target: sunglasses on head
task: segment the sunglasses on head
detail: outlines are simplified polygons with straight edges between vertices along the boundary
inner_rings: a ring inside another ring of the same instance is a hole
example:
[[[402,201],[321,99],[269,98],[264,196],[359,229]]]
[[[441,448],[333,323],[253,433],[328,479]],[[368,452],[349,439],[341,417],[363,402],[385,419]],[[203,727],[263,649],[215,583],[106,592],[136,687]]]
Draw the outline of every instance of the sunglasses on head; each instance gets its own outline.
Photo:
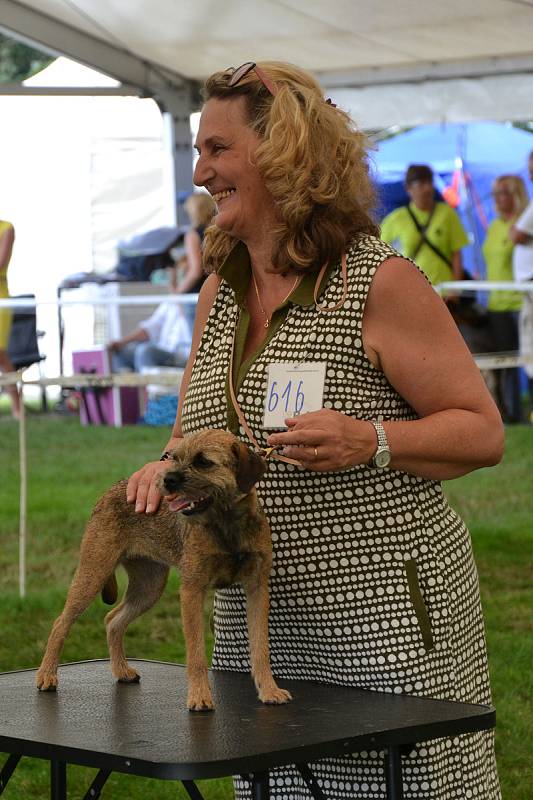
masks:
[[[228,83],[228,87],[234,87],[247,75],[252,71],[256,74],[257,77],[272,96],[276,95],[278,91],[278,88],[254,62],[246,62],[239,67],[233,70],[232,74]]]

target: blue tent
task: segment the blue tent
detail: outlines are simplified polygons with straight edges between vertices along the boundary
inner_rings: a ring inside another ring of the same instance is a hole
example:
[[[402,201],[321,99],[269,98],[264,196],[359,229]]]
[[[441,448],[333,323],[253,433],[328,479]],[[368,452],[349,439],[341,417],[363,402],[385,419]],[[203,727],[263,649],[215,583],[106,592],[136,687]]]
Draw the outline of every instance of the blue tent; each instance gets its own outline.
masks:
[[[426,163],[434,169],[436,189],[442,194],[448,188],[457,189],[459,200],[458,211],[473,243],[464,253],[465,265],[473,275],[483,277],[485,273],[481,250],[486,223],[494,218],[494,210],[491,195],[491,183],[499,174],[519,174],[528,184],[527,167],[528,156],[533,150],[533,134],[505,124],[481,122],[464,124],[452,123],[448,124],[421,126],[381,142],[377,151],[372,156],[375,179],[380,189],[380,217],[384,216],[396,207],[409,202],[402,182],[409,163]]]

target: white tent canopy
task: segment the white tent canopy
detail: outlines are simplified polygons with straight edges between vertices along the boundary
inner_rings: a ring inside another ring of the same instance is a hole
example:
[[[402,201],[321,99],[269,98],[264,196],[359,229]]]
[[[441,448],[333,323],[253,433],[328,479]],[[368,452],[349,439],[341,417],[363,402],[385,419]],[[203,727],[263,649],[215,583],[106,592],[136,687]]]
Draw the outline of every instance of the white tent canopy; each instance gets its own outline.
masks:
[[[0,0],[0,26],[6,31],[52,51],[65,54],[153,96],[167,104],[185,92],[192,107],[197,100],[194,89],[211,71],[250,60],[275,59],[292,61],[315,72],[330,95],[351,112],[363,128],[418,124],[444,120],[533,118],[533,0],[448,0],[447,4],[417,0],[293,0],[255,0],[247,3],[237,0],[214,3],[210,0],[81,0]]]

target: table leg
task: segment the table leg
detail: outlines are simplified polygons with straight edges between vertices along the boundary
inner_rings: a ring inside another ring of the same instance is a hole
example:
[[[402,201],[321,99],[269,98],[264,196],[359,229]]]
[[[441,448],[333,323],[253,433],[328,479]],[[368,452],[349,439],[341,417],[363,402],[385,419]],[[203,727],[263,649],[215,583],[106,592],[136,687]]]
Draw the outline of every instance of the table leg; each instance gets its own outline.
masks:
[[[295,764],[296,767],[302,776],[314,800],[326,800],[326,796],[321,789],[314,775],[307,764]]]
[[[269,800],[269,771],[252,773],[252,796],[253,800]]]
[[[51,760],[51,800],[67,800],[67,788],[66,763],[61,761]]]
[[[182,780],[181,782],[188,794],[191,800],[204,800],[203,796],[193,780]]]
[[[10,778],[18,764],[21,758],[21,755],[10,754],[8,758],[3,767],[0,771],[0,795],[2,794],[8,783]]]
[[[400,747],[390,745],[387,751],[385,759],[386,787],[386,794],[387,800],[403,800],[404,796],[403,791],[402,768],[401,763],[401,754]]]
[[[102,789],[111,774],[112,774],[110,770],[106,770],[100,769],[82,800],[97,800],[100,798]]]

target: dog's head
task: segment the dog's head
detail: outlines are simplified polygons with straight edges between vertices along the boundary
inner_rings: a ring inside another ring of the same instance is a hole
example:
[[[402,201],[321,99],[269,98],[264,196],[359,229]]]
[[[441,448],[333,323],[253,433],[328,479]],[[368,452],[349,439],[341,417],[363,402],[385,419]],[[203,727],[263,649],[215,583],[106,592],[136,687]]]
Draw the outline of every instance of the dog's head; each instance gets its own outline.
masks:
[[[229,432],[220,430],[205,430],[183,438],[172,453],[168,463],[168,470],[161,475],[160,485],[161,491],[170,499],[169,508],[187,515],[200,514],[214,504],[222,508],[228,508],[243,494],[247,494],[262,476],[266,468],[265,460],[252,451]]]

